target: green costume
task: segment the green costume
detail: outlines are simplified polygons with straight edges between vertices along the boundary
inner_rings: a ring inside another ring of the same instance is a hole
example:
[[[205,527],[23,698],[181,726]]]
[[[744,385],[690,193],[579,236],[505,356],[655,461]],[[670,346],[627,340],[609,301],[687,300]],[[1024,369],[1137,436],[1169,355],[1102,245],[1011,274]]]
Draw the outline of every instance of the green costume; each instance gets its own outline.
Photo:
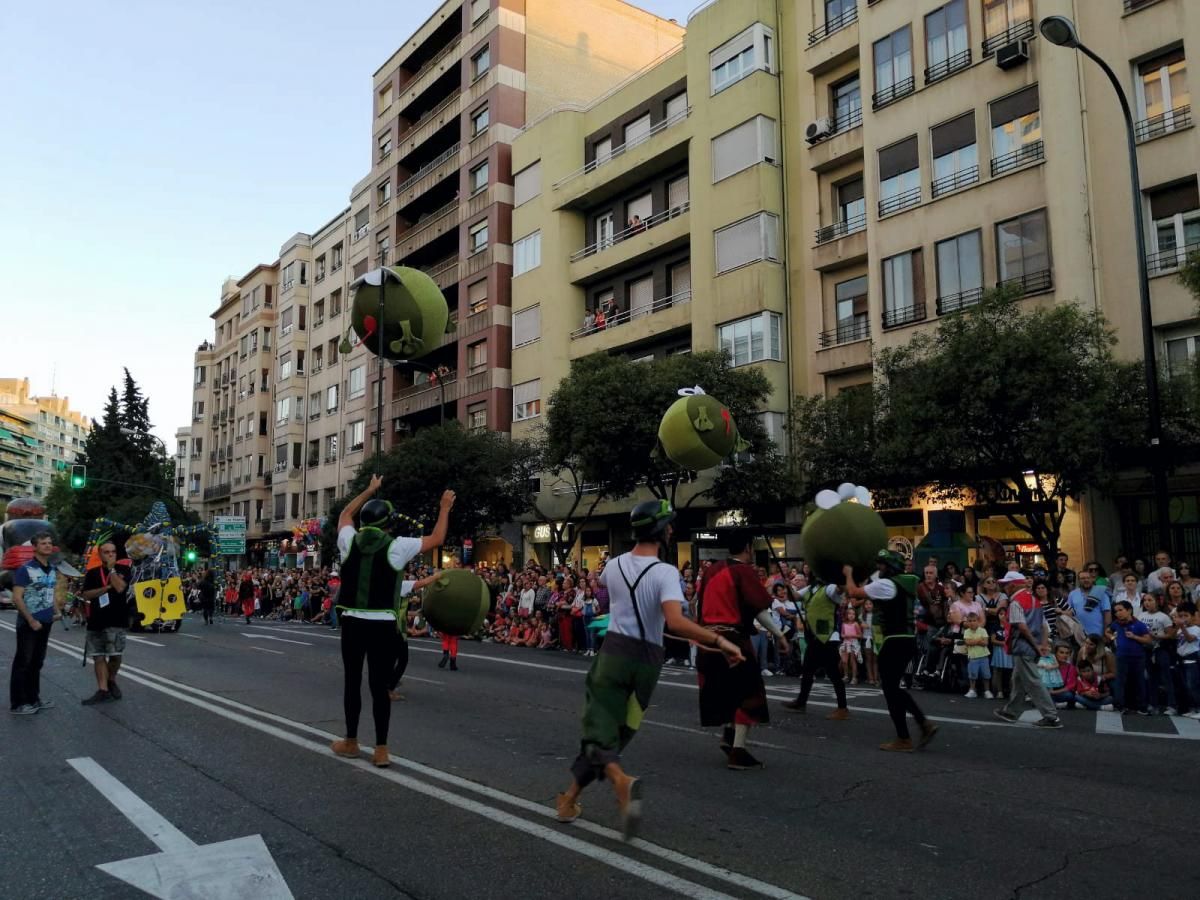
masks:
[[[393,539],[385,531],[373,526],[364,526],[356,534],[341,568],[341,584],[338,597],[341,602],[336,606],[339,615],[358,612],[387,612],[399,619],[401,575],[393,569],[388,559],[388,549]]]

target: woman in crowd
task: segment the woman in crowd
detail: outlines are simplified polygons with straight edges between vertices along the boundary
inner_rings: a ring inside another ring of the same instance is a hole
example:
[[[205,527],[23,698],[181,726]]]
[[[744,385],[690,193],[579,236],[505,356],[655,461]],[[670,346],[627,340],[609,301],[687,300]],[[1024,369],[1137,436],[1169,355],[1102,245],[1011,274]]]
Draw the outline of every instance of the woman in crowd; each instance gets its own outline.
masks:
[[[1117,673],[1116,659],[1113,651],[1106,647],[1102,635],[1090,634],[1085,637],[1084,643],[1076,655],[1076,667],[1080,670],[1087,664],[1095,675],[1096,684],[1101,693],[1108,695],[1112,693]]]

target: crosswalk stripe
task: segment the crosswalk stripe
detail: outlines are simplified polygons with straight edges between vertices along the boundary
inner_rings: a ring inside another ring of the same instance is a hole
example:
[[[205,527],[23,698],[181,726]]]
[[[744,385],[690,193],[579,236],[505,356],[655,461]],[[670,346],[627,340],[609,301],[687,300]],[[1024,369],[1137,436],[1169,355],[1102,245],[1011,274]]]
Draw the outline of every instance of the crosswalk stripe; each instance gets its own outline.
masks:
[[[1096,733],[1121,734],[1125,732],[1121,713],[1113,711],[1105,711],[1101,710],[1096,712]]]
[[[1200,720],[1197,720],[1182,716],[1171,716],[1170,720],[1180,736],[1195,740],[1200,740]]]

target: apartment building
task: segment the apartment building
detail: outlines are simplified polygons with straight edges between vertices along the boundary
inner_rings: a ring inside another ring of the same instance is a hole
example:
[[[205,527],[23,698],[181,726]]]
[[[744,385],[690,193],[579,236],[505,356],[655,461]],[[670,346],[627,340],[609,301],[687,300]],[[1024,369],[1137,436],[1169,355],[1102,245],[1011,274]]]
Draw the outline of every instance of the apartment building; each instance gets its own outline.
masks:
[[[1074,302],[1103,311],[1118,332],[1121,356],[1141,357],[1135,241],[1145,240],[1158,353],[1168,366],[1193,356],[1200,331],[1194,304],[1174,276],[1186,250],[1200,247],[1200,199],[1197,194],[1200,140],[1192,126],[1186,51],[1200,45],[1200,5],[1183,0],[873,0],[798,0],[783,5],[784,92],[791,118],[784,130],[789,212],[788,259],[796,310],[789,338],[798,391],[831,394],[870,381],[874,354],[973,304],[993,285],[1015,284],[1031,304]],[[1141,548],[1148,519],[1148,479],[1137,477],[1114,503],[1085,500],[1066,520],[1065,548],[1078,558],[1086,549],[1107,560],[1122,546]],[[1077,52],[1048,44],[1036,24],[1053,13],[1073,18],[1085,43],[1112,65],[1133,104],[1147,233],[1135,236],[1128,184],[1125,132],[1116,96],[1100,69]],[[971,530],[1024,552],[1001,507],[967,509]],[[915,501],[909,508],[884,511],[895,534],[925,533],[925,509]],[[1200,526],[1193,499],[1184,514]]]
[[[20,497],[34,496],[35,477],[40,473],[37,459],[39,444],[35,436],[35,421],[6,407],[0,407],[0,502],[7,502]]]
[[[31,394],[29,378],[0,378],[0,405],[19,417],[24,417],[32,423],[32,431],[27,436],[37,443],[21,442],[34,449],[26,496],[44,497],[54,477],[69,469],[83,451],[83,447],[92,426],[92,421],[86,416],[71,408],[69,398],[55,395],[39,396]]]
[[[787,228],[780,131],[786,119],[782,104],[778,34],[779,4],[771,0],[719,0],[692,14],[683,43],[586,107],[555,109],[531,124],[513,142],[514,195],[512,308],[513,436],[526,437],[534,430],[547,400],[573,360],[600,351],[641,361],[700,350],[727,349],[735,365],[760,366],[774,388],[763,414],[768,432],[780,440],[793,374],[787,339],[790,313],[784,257]],[[628,500],[598,508],[599,516],[579,537],[579,551],[587,564],[627,538]],[[699,502],[683,512],[682,530],[716,524],[726,512]],[[525,526],[525,549],[547,562],[548,529],[532,524]],[[570,503],[547,484],[539,501],[550,514],[565,513]],[[711,482],[704,477],[680,491],[680,506]]]
[[[191,426],[183,426],[175,430],[174,474],[173,495],[180,506],[186,509],[194,509],[198,512],[202,511],[196,503],[189,505],[189,501],[192,481],[192,461],[190,455],[192,436]],[[198,498],[200,473],[195,471],[196,496]]]

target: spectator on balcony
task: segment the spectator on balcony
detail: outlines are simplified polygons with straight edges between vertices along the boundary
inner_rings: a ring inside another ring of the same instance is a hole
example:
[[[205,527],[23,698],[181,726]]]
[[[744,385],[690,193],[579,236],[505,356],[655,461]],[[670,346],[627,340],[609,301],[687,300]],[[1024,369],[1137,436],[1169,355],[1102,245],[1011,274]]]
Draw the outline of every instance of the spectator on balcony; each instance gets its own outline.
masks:
[[[595,328],[596,322],[596,313],[589,309],[586,309],[583,322],[583,328],[585,332],[590,332]]]
[[[631,234],[643,232],[647,229],[647,225],[638,215],[634,215],[628,224],[628,229]]]
[[[595,330],[604,330],[606,326],[607,317],[603,307],[596,311],[594,319],[594,324]]]

